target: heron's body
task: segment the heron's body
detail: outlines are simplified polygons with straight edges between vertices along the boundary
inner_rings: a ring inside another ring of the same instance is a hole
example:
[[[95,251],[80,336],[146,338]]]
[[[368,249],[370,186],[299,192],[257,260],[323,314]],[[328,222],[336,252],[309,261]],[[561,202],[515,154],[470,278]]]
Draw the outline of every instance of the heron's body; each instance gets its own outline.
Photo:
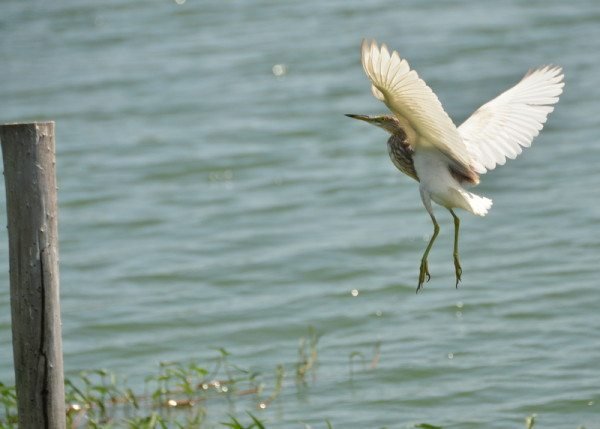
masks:
[[[492,204],[490,199],[479,196],[467,191],[462,185],[466,180],[461,183],[459,173],[454,173],[446,157],[434,149],[428,149],[415,152],[413,159],[417,175],[420,179],[420,190],[423,201],[427,205],[427,200],[430,199],[436,203],[448,209],[456,208],[460,208],[470,212],[476,215],[484,216],[488,211]]]
[[[371,81],[373,95],[387,105],[394,114],[380,116],[346,115],[376,125],[391,134],[388,140],[388,151],[393,164],[401,171],[418,182],[422,201],[434,224],[434,232],[422,258],[417,292],[429,276],[427,257],[440,229],[433,213],[432,201],[448,209],[453,216],[455,225],[454,258],[457,285],[461,278],[462,269],[460,265],[458,251],[458,234],[460,221],[452,209],[460,208],[480,216],[485,216],[492,205],[491,200],[468,191],[465,187],[477,185],[481,175],[519,154],[523,147],[529,146],[533,138],[538,134],[562,91],[563,77],[560,68],[548,66],[531,71],[515,86],[479,108],[470,118],[457,128],[443,109],[440,102],[431,90],[395,51],[390,54],[385,45],[379,46],[373,41],[363,41],[362,50],[363,67]]]

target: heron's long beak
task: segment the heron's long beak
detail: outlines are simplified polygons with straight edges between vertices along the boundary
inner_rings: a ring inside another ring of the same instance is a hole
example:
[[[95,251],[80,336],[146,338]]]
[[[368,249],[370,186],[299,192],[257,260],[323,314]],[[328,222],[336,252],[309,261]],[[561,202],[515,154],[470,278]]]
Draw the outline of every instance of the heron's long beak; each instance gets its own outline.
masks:
[[[355,119],[356,119],[369,122],[371,118],[369,116],[365,115],[347,114],[344,115],[346,116]]]

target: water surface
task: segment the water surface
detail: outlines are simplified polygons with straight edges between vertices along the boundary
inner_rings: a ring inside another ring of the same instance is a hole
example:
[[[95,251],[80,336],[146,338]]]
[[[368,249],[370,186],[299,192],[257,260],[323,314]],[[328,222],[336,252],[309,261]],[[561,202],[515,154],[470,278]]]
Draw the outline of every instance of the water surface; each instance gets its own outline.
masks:
[[[117,371],[137,386],[162,360],[212,359],[215,347],[227,348],[236,364],[269,374],[281,362],[292,374],[299,339],[311,324],[321,333],[317,379],[299,396],[290,375],[280,401],[259,415],[272,428],[301,427],[300,420],[321,428],[329,418],[336,428],[404,428],[423,421],[451,428],[522,428],[524,416],[537,412],[539,428],[600,428],[600,257],[600,143],[600,56],[600,7],[596,1],[512,1],[508,2],[351,0],[288,2],[272,1],[108,1],[97,3],[68,0],[22,2],[4,0],[0,20],[0,121],[56,120],[60,210],[61,280],[65,366],[67,373],[102,367]],[[550,63],[565,67],[566,91],[543,133],[520,158],[483,177],[479,192],[495,200],[492,212],[484,219],[462,213],[461,255],[464,272],[460,289],[454,289],[451,216],[437,208],[442,231],[430,258],[431,279],[422,294],[415,295],[419,259],[432,229],[415,185],[388,162],[383,132],[344,117],[343,113],[380,113],[385,107],[372,97],[358,58],[361,37],[374,37],[399,50],[429,83],[456,122],[461,122],[477,107],[517,81],[530,67]],[[12,380],[6,233],[0,261],[0,380]],[[350,383],[348,361],[354,351],[370,356],[377,341],[382,342],[378,369],[358,372]]]

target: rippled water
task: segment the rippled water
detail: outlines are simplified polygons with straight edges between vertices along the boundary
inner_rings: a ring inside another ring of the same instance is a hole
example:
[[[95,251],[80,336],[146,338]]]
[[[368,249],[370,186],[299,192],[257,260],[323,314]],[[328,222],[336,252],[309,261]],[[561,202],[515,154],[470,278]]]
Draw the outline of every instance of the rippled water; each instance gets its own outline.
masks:
[[[299,396],[290,379],[278,404],[258,415],[274,428],[301,427],[300,420],[321,428],[328,417],[336,428],[404,428],[422,421],[454,428],[522,428],[524,416],[537,412],[539,428],[600,428],[600,172],[600,56],[600,4],[596,1],[404,1],[190,1],[31,1],[4,0],[0,17],[0,121],[51,119],[57,122],[63,328],[66,372],[105,366],[138,382],[164,360],[209,359],[217,346],[231,351],[234,363],[268,373],[280,362],[292,373],[299,339],[311,324],[321,333],[317,379]],[[358,60],[360,38],[374,37],[399,50],[431,85],[456,122],[520,78],[529,67],[551,62],[565,66],[566,90],[542,135],[519,159],[485,176],[478,192],[494,199],[493,211],[483,219],[464,214],[461,244],[464,283],[454,289],[451,217],[438,207],[442,231],[430,258],[431,279],[422,294],[415,295],[419,259],[432,229],[414,183],[396,171],[388,159],[383,132],[344,117],[343,113],[377,113],[385,110],[372,96]],[[6,233],[0,251],[0,378],[12,380]],[[369,359],[378,340],[382,349],[377,370],[358,371],[349,382],[349,356],[360,351]]]

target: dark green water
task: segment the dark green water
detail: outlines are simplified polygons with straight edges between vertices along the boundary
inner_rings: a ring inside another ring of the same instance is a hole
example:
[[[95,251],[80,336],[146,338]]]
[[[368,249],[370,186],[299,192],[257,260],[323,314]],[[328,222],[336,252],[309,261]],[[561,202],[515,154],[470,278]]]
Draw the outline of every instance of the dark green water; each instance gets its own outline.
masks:
[[[326,417],[338,428],[405,428],[424,421],[450,428],[522,428],[524,416],[537,412],[539,428],[600,428],[600,3],[593,1],[404,1],[191,1],[44,1],[3,0],[0,10],[0,122],[52,119],[57,123],[64,351],[66,372],[102,367],[112,369],[138,384],[160,361],[215,357],[214,347],[226,347],[237,364],[268,373],[280,362],[292,370],[299,338],[311,324],[321,332],[317,380],[299,397],[290,377],[280,402],[259,415],[273,428],[301,428],[300,420],[321,428]],[[479,219],[464,213],[461,245],[463,284],[454,290],[451,217],[438,207],[442,231],[430,259],[431,280],[422,294],[415,295],[419,259],[432,229],[414,183],[389,163],[383,132],[343,117],[343,113],[380,113],[385,107],[373,98],[359,62],[360,38],[374,37],[399,50],[429,83],[456,122],[461,122],[477,107],[517,81],[531,67],[550,62],[565,67],[566,89],[545,130],[520,158],[484,176],[478,192],[495,200],[490,216]],[[0,380],[12,380],[6,233],[1,236],[0,260]],[[369,356],[377,340],[382,342],[378,369],[356,373],[353,384],[348,381],[348,356],[357,351]],[[2,206],[0,224],[7,222]]]

